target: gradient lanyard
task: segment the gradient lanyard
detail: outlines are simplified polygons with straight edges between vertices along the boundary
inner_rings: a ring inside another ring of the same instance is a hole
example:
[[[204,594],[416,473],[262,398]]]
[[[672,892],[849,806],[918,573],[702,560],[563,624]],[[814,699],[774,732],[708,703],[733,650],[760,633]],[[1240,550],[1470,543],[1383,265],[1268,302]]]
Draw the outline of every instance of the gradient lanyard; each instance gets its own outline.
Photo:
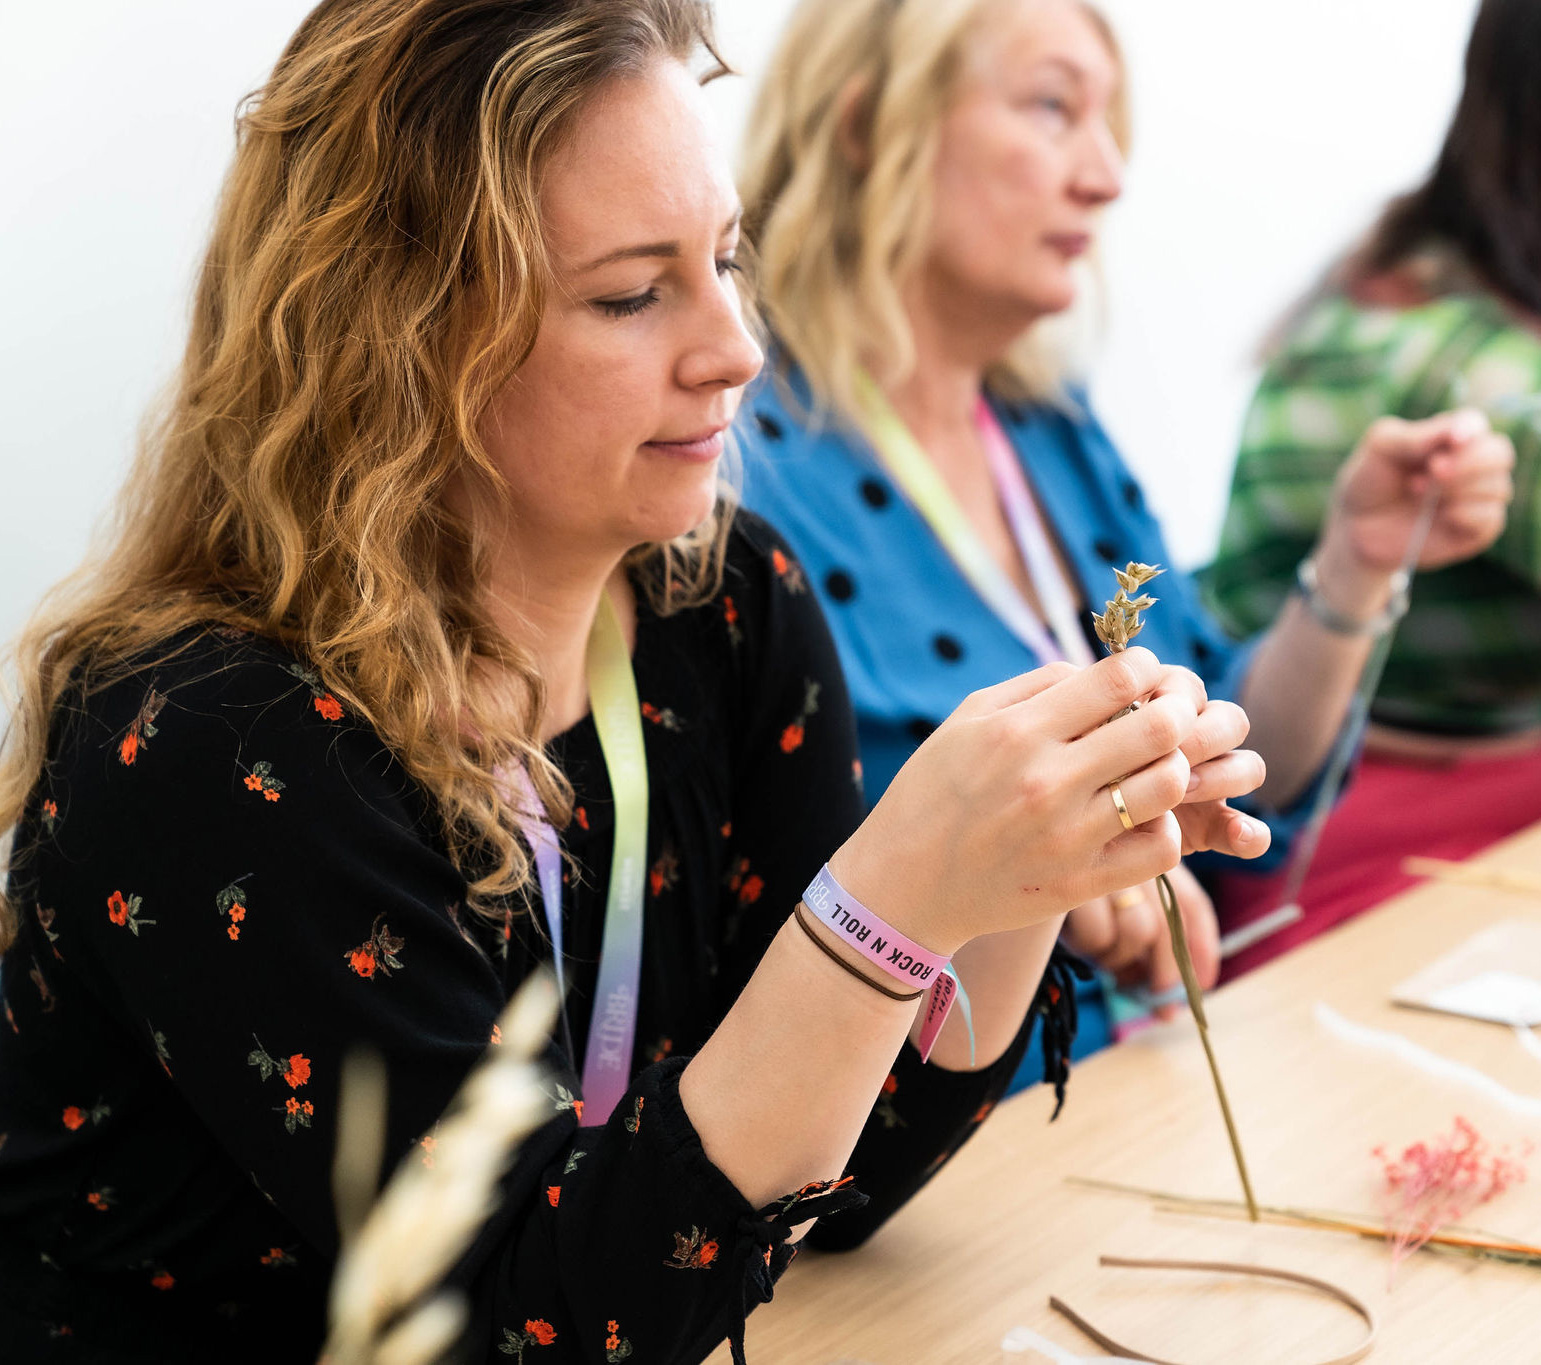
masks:
[[[603,594],[587,646],[586,669],[590,705],[612,790],[615,812],[615,832],[595,1000],[582,1070],[583,1126],[603,1124],[627,1091],[634,1046],[640,984],[649,786],[640,708],[631,658],[609,593]],[[566,992],[562,922],[562,861],[558,836],[544,817],[525,822],[525,833],[533,848],[546,922],[552,943],[559,990],[565,1006]],[[526,791],[534,795],[521,769]]]
[[[1091,662],[1091,654],[1078,627],[1073,597],[1050,547],[1046,529],[1011,446],[982,397],[975,413],[996,487],[1015,541],[1046,608],[1056,609],[1050,621],[1067,642],[1062,646],[990,554],[937,469],[868,374],[858,375],[858,396],[866,412],[873,448],[908,500],[925,521],[968,582],[1007,628],[1044,663],[1064,659],[1074,651],[1078,662]]]

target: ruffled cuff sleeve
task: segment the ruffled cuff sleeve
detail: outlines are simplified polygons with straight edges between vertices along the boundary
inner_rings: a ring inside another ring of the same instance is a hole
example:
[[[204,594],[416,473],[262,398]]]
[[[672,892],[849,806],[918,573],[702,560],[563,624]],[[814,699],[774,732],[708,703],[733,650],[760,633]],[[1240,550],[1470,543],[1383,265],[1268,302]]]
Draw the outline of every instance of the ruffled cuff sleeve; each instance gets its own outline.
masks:
[[[466,1360],[518,1360],[524,1365],[613,1364],[632,1358],[683,1365],[704,1359],[725,1337],[742,1365],[745,1319],[754,1306],[771,1299],[775,1285],[795,1253],[787,1238],[795,1225],[865,1203],[851,1179],[808,1186],[756,1210],[707,1156],[679,1097],[679,1080],[687,1060],[679,1057],[645,1069],[604,1127],[572,1130],[572,1116],[564,1116],[569,1141],[552,1141],[553,1124],[526,1147],[505,1185],[502,1207],[463,1269],[472,1280],[473,1317]]]

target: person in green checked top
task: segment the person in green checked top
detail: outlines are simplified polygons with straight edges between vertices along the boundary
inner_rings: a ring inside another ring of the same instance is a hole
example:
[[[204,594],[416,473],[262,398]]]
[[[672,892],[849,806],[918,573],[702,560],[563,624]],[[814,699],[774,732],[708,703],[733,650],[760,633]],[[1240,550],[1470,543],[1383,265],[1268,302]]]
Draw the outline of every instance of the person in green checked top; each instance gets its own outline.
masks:
[[[1268,624],[1291,591],[1309,591],[1310,567],[1299,573],[1326,516],[1339,470],[1371,424],[1384,419],[1415,420],[1457,406],[1479,406],[1515,446],[1514,497],[1505,531],[1483,554],[1416,577],[1373,704],[1365,756],[1353,786],[1329,823],[1301,897],[1305,919],[1232,959],[1228,972],[1240,972],[1382,899],[1411,881],[1401,864],[1408,853],[1458,858],[1541,818],[1541,169],[1534,150],[1541,141],[1541,8],[1527,0],[1484,0],[1467,51],[1464,91],[1440,155],[1426,184],[1400,199],[1283,327],[1246,420],[1217,558],[1205,578],[1210,605],[1235,634],[1248,635]],[[1223,922],[1240,923],[1273,906],[1279,881],[1231,874],[1216,897]],[[1343,618],[1341,630],[1387,628]]]

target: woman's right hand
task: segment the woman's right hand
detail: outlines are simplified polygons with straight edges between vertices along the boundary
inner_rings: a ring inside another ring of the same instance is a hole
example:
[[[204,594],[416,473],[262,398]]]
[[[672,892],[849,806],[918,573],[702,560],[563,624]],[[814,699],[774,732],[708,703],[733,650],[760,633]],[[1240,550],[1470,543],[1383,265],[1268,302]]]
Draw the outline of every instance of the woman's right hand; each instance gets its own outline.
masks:
[[[1190,761],[1213,775],[1196,794],[1213,803],[1252,789],[1261,779],[1261,763],[1220,761],[1246,736],[1246,717],[1237,707],[1221,705],[1201,724],[1208,701],[1201,681],[1188,670],[1163,666],[1148,650],[1133,648],[1082,669],[1056,663],[973,694],[913,753],[862,826],[831,859],[831,871],[856,899],[923,946],[948,955],[977,935],[1023,928],[1114,890],[1143,883],[1177,864],[1185,837],[1171,811],[1190,796]],[[1124,830],[1107,786],[1117,780],[1136,828]],[[1108,720],[1139,699],[1140,709]]]

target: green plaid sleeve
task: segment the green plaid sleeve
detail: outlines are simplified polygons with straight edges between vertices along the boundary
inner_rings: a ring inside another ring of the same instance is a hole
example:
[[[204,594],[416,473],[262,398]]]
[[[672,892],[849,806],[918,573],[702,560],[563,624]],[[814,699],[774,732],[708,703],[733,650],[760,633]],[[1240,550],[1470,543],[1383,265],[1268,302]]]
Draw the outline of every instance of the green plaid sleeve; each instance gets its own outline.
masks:
[[[1263,375],[1245,422],[1217,559],[1203,577],[1207,601],[1231,632],[1245,637],[1269,625],[1291,589],[1296,564],[1312,547],[1325,517],[1335,475],[1369,425],[1383,413],[1416,420],[1464,403],[1480,406],[1516,443],[1516,495],[1506,530],[1492,549],[1472,562],[1417,577],[1410,614],[1399,629],[1375,708],[1376,718],[1394,724],[1453,733],[1496,733],[1541,722],[1541,339],[1517,325],[1492,299],[1462,295],[1403,310],[1362,307],[1340,297],[1325,300],[1310,311]]]

